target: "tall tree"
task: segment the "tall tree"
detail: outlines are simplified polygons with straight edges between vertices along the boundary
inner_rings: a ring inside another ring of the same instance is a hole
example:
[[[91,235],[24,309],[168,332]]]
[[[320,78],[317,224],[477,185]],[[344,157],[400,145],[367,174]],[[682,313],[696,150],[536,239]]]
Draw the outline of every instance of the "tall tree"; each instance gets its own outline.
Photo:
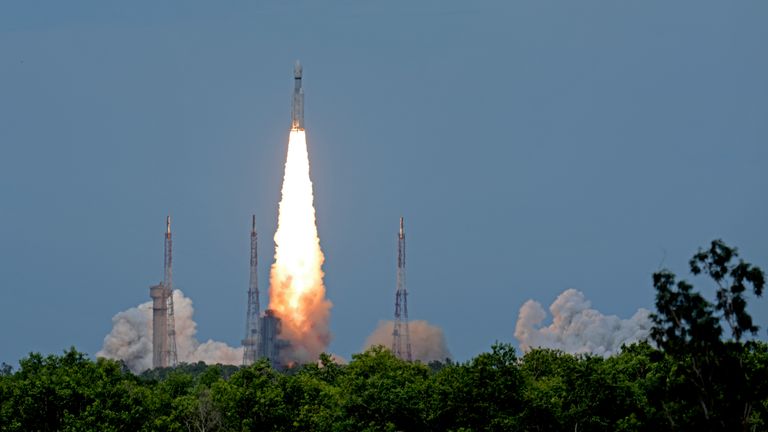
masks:
[[[747,303],[745,293],[750,289],[758,297],[762,295],[765,277],[761,269],[739,259],[737,250],[728,246],[721,240],[714,240],[708,249],[700,249],[689,262],[691,274],[708,275],[716,284],[716,302],[709,301],[684,280],[678,281],[672,272],[665,270],[653,274],[653,284],[656,290],[656,313],[652,315],[654,326],[651,332],[652,339],[676,363],[677,380],[671,379],[665,395],[678,409],[667,416],[672,427],[696,427],[702,430],[748,430],[752,411],[756,403],[761,403],[760,395],[755,394],[749,380],[750,370],[745,366],[744,359],[749,354],[750,346],[739,342],[744,334],[756,334],[758,329],[746,309]],[[729,324],[732,339],[724,342],[722,321]]]

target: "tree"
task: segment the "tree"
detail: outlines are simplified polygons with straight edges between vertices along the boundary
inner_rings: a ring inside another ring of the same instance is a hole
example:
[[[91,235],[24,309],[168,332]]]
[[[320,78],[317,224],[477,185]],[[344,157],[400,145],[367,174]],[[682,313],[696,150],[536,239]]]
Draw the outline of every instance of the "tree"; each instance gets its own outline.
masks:
[[[346,372],[338,381],[343,419],[341,430],[368,431],[424,431],[423,417],[421,409],[425,382],[429,372],[427,367],[419,363],[406,362],[397,358],[387,349],[381,346],[373,346],[363,353],[353,355],[353,359],[346,368]]]
[[[223,421],[225,428],[239,431],[286,430],[290,429],[291,417],[285,402],[284,388],[286,376],[272,369],[267,360],[263,359],[252,365],[242,368],[228,380],[218,380],[211,388],[211,397],[223,416]]]
[[[221,430],[223,422],[221,413],[215,404],[211,396],[211,390],[205,386],[201,386],[196,395],[187,395],[180,398],[176,399],[175,403],[187,432],[213,432]]]
[[[13,378],[11,366],[3,362],[0,371],[0,430],[10,430],[15,429],[11,426],[14,418],[12,405],[13,399]]]
[[[3,377],[0,389],[0,429],[12,431],[54,431],[98,430],[103,431],[131,431],[140,430],[147,414],[141,392],[134,391],[138,381],[134,376],[123,371],[119,362],[103,359],[94,362],[73,348],[58,356],[52,355],[45,357],[34,353],[20,361],[20,368],[16,373]]]
[[[344,423],[344,418],[342,406],[343,400],[339,386],[342,379],[346,374],[346,369],[332,361],[329,355],[324,354],[320,355],[320,364],[309,364],[299,367],[296,373],[286,378],[285,387],[285,402],[293,420],[292,425],[293,430],[331,431],[338,430],[340,424]]]
[[[720,240],[714,240],[707,250],[700,249],[689,262],[691,273],[708,275],[717,286],[715,303],[709,302],[686,281],[678,281],[672,272],[665,270],[653,274],[653,284],[656,290],[656,313],[652,315],[654,325],[651,332],[652,339],[676,364],[675,376],[665,392],[665,398],[671,402],[667,406],[667,417],[671,427],[693,427],[703,430],[717,429],[728,430],[749,430],[754,406],[765,399],[765,395],[758,394],[749,379],[750,371],[745,365],[744,358],[749,355],[750,345],[740,344],[743,334],[754,334],[759,330],[746,310],[747,302],[745,294],[750,287],[755,296],[761,297],[765,281],[763,270],[738,259],[737,250],[728,246]],[[723,341],[722,320],[729,324],[733,340]],[[669,410],[673,405],[677,409]]]
[[[520,415],[523,409],[522,398],[524,381],[518,366],[514,348],[510,345],[497,343],[492,346],[491,352],[481,354],[465,364],[448,364],[432,375],[427,388],[426,412],[428,424],[432,430],[440,431],[447,430],[518,430]]]
[[[645,377],[647,362],[646,351],[634,347],[608,359],[590,355],[571,355],[558,350],[535,349],[525,354],[520,363],[520,369],[525,379],[522,421],[525,430],[540,431],[558,430],[605,431],[639,430],[646,422],[646,410],[647,402],[637,384]]]
[[[744,295],[750,285],[757,298],[762,295],[765,282],[765,275],[760,268],[740,260],[736,263],[732,263],[738,256],[737,249],[728,247],[722,240],[716,240],[711,243],[709,250],[700,250],[690,261],[691,272],[695,275],[705,273],[716,282],[718,287],[716,295],[717,299],[715,308],[729,325],[734,339],[738,342],[746,331],[754,336],[758,331],[758,327],[754,325],[751,317],[746,311],[747,302]]]

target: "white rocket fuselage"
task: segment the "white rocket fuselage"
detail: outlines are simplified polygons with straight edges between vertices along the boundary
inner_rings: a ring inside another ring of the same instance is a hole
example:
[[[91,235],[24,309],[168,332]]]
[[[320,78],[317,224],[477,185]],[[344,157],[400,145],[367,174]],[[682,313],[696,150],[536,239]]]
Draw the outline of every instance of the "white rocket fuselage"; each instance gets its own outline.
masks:
[[[304,95],[302,85],[302,65],[297,61],[294,70],[294,87],[292,107],[292,129],[297,130],[304,130]]]

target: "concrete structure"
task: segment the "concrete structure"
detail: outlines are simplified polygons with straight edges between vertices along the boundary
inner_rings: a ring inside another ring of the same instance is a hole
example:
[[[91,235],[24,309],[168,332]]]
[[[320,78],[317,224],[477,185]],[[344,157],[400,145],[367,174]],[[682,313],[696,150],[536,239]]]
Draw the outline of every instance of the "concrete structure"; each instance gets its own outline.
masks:
[[[150,296],[153,301],[153,313],[152,317],[153,335],[153,368],[174,366],[178,363],[176,347],[173,299],[172,264],[172,239],[170,223],[170,215],[166,220],[166,228],[164,250],[164,280],[160,284],[150,287]]]
[[[167,311],[167,304],[168,294],[164,285],[161,283],[150,288],[150,296],[153,301],[153,312],[152,316],[153,332],[153,360],[152,364],[153,368],[160,367],[167,367],[168,363],[167,352],[168,352]]]

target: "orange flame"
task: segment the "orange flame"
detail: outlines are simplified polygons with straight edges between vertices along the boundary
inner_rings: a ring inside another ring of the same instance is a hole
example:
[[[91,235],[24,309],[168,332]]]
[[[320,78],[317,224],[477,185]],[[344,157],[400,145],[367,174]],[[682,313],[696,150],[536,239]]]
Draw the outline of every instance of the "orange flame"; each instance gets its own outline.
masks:
[[[304,130],[293,129],[290,136],[278,218],[278,226],[274,239],[276,245],[275,260],[270,272],[270,307],[282,321],[281,338],[291,343],[282,353],[284,363],[293,362],[307,363],[315,361],[330,343],[330,333],[328,326],[331,303],[325,297],[322,266],[324,259],[317,231],[306,141]]]

